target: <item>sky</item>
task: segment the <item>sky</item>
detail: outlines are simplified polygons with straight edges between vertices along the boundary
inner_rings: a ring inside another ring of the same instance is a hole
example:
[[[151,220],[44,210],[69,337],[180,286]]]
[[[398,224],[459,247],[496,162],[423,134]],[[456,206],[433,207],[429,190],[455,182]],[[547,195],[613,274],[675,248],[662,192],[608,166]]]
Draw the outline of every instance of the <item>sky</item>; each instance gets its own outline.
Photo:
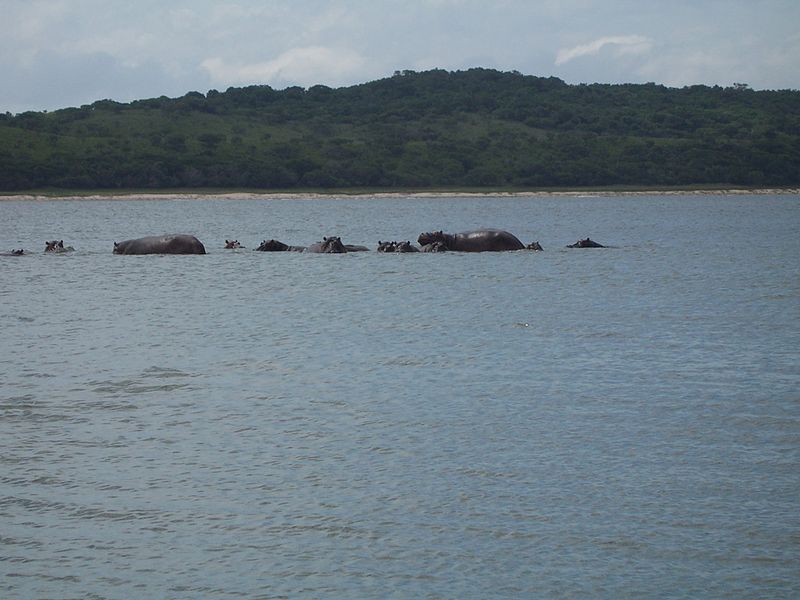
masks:
[[[445,69],[451,71],[480,67],[562,79],[568,83],[656,83],[668,86],[749,84],[753,89],[800,89],[800,0],[192,0],[0,0],[0,113],[49,110],[87,104],[104,98],[121,102],[161,96],[176,97],[194,91],[266,84],[280,90],[291,85],[343,87],[387,77],[399,70]]]

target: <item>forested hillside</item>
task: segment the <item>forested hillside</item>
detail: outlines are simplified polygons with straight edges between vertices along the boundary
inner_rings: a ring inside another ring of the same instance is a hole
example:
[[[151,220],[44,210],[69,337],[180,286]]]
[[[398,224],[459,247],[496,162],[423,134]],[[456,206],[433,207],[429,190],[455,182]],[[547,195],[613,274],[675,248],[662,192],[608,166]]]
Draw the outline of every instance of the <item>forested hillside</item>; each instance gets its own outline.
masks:
[[[0,116],[0,190],[48,188],[249,188],[272,189],[311,188],[535,187],[632,185],[647,186],[722,184],[749,186],[800,185],[800,91],[753,91],[743,84],[728,88],[699,86],[677,89],[654,85],[568,85],[560,80],[482,69],[463,71],[404,72],[366,84],[336,89],[320,86],[276,90],[264,85],[136,101],[126,104],[103,100],[78,108]]]

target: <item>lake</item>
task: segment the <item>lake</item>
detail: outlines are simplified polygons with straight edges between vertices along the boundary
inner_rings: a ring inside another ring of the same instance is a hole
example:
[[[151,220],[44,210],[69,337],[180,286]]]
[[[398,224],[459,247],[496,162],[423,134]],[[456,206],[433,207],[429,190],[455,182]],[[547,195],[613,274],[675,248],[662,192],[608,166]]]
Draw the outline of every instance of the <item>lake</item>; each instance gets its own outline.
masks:
[[[429,197],[0,201],[0,251],[24,247],[31,255],[0,258],[0,593],[3,598],[700,598],[798,598],[800,588],[800,196],[796,195],[685,195],[617,196]],[[526,243],[539,240],[545,252],[326,255],[252,252],[266,238],[304,246],[328,234],[375,249],[378,240],[414,240],[424,230],[462,231],[482,227],[506,228]],[[194,233],[206,244],[206,256],[116,256],[112,242],[166,232]],[[62,239],[77,250],[60,256],[41,253],[49,239]],[[564,246],[586,236],[612,247],[570,250]],[[249,249],[223,250],[224,240],[235,238]]]

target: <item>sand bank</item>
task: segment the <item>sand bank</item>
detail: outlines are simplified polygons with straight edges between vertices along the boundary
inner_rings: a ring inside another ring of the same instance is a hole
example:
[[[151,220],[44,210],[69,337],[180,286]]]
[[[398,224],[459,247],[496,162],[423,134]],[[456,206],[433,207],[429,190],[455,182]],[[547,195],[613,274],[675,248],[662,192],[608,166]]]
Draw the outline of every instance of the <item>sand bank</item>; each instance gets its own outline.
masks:
[[[634,190],[579,190],[557,191],[464,191],[419,191],[355,192],[351,193],[339,192],[206,192],[185,192],[167,191],[116,193],[45,194],[29,193],[0,195],[0,201],[50,201],[73,200],[102,201],[127,200],[251,200],[278,200],[380,198],[418,198],[495,197],[502,198],[525,197],[595,197],[640,196],[744,195],[800,194],[800,188],[761,188],[756,189]]]

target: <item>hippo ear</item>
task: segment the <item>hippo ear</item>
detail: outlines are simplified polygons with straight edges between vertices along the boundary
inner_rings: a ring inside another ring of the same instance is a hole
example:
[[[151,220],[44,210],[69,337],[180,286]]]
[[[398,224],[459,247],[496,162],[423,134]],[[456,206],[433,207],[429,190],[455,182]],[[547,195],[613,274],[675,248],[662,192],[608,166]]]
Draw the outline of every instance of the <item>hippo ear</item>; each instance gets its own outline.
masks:
[[[114,242],[114,246],[115,248],[118,247],[119,244],[116,242]]]

